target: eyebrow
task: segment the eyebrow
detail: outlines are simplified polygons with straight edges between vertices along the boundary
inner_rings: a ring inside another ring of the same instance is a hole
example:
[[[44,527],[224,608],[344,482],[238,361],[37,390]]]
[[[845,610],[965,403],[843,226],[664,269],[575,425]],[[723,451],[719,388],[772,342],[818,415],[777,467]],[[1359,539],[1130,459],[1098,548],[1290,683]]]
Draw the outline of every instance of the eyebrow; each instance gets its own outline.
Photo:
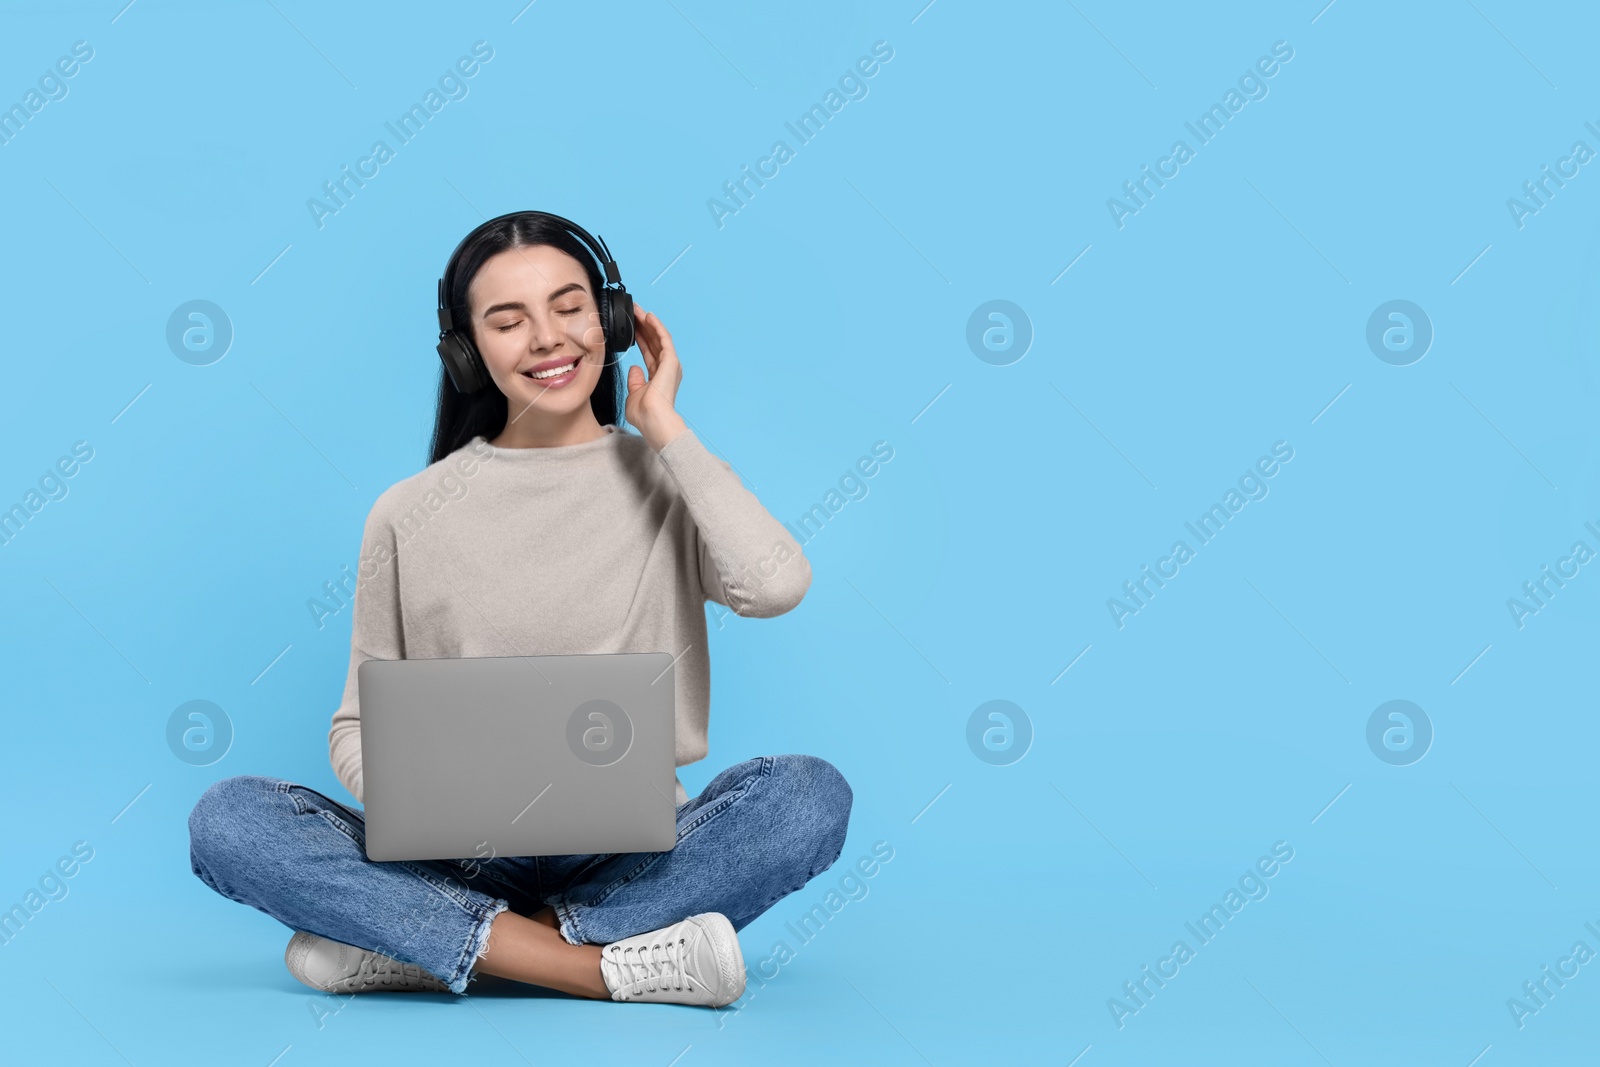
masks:
[[[503,310],[527,311],[527,305],[521,301],[508,301],[493,305],[485,309],[482,313],[483,318]],[[564,295],[575,290],[586,292],[584,286],[575,282],[562,287],[554,292],[547,298],[547,302],[552,302]]]

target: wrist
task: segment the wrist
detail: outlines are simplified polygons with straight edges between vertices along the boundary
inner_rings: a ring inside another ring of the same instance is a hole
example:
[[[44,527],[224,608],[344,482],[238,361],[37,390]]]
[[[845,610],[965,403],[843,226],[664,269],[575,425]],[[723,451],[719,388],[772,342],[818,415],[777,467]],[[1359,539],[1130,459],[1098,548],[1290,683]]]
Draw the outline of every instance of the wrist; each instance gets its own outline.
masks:
[[[652,449],[658,453],[687,429],[687,425],[681,416],[674,412],[663,424],[652,426],[649,432],[642,434]]]

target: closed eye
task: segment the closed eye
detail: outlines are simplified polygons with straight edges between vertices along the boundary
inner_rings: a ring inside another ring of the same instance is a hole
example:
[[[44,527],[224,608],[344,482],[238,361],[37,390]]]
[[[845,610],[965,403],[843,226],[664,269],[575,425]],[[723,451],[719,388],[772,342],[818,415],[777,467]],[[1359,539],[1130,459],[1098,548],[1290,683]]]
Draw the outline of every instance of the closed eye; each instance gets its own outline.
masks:
[[[566,309],[558,309],[557,313],[565,316],[577,314],[584,310],[583,305]],[[497,332],[506,332],[520,325],[520,321],[516,321],[508,324],[494,327]]]

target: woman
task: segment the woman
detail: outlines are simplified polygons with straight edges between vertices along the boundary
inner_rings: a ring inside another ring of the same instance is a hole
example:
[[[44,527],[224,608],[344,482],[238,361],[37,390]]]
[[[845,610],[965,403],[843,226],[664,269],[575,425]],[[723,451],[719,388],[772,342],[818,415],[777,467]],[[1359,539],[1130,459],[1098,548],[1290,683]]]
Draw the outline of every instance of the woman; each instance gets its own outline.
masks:
[[[604,245],[564,218],[521,211],[485,222],[458,245],[439,284],[442,374],[430,466],[380,494],[365,524],[347,683],[328,736],[334,772],[359,802],[362,796],[357,668],[363,660],[650,651],[674,653],[676,764],[704,758],[710,685],[704,605],[709,598],[743,616],[771,617],[794,608],[810,585],[810,567],[793,537],[687,427],[674,406],[682,372],[669,331],[620,287],[608,288],[580,238],[603,260],[609,283],[621,281]],[[677,846],[655,853],[375,862],[365,858],[363,813],[298,784],[264,776],[240,775],[212,784],[190,815],[192,871],[207,885],[294,928],[285,961],[298,980],[330,993],[378,989],[464,992],[474,974],[490,974],[586,997],[723,1006],[740,997],[746,980],[736,932],[838,859],[853,795],[838,770],[815,756],[785,755],[754,758],[723,770],[692,800],[677,783]],[[630,368],[621,421],[619,357],[636,339],[649,374]]]

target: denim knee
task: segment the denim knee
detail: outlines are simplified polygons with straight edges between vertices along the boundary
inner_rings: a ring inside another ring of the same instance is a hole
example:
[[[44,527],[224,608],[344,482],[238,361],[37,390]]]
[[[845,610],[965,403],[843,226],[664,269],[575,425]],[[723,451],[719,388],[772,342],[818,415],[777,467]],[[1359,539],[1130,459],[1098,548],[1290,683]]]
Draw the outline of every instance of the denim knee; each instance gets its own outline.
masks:
[[[240,775],[219,780],[208,787],[198,800],[188,818],[192,871],[202,877],[201,864],[208,869],[224,868],[231,858],[251,851],[254,835],[250,831],[251,817],[264,813],[266,797],[277,785],[277,779],[254,775]]]
[[[808,878],[832,865],[842,850],[853,801],[853,791],[843,775],[828,761],[810,755],[792,754],[773,757],[772,777],[784,795],[785,807],[796,833],[801,837],[799,855],[809,861]]]

